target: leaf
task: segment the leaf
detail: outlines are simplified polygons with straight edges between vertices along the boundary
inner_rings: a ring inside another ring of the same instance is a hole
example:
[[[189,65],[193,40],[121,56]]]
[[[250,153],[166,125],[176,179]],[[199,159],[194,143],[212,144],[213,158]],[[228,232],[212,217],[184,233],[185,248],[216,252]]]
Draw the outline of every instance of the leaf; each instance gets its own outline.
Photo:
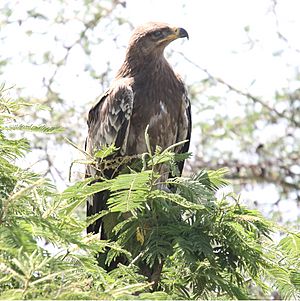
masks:
[[[201,170],[198,174],[193,177],[193,180],[197,181],[201,183],[206,187],[211,190],[214,191],[218,190],[218,189],[228,185],[229,182],[223,178],[226,173],[228,172],[228,168],[223,168],[218,170],[214,171]]]
[[[17,131],[36,132],[49,134],[60,133],[64,131],[64,129],[60,127],[52,127],[44,125],[32,125],[18,124],[14,124],[16,125],[6,126],[1,126],[0,128],[3,130],[10,131],[14,131],[19,130]]]
[[[117,146],[116,148],[114,144],[110,144],[112,145],[102,147],[101,149],[95,152],[94,157],[97,158],[103,159],[115,153],[119,148]]]
[[[185,198],[186,199],[194,203],[199,203],[203,202],[204,203],[208,201],[206,200],[213,200],[214,198],[214,194],[208,188],[198,181],[193,180],[189,178],[188,178],[179,177],[167,180],[167,184],[169,184],[178,188],[179,190],[179,194]]]
[[[279,247],[283,249],[287,254],[300,258],[300,233],[289,233],[289,235],[283,238],[279,243]]]
[[[2,292],[1,292],[0,296],[0,300],[22,300],[23,294],[23,289],[7,289],[6,291]]]
[[[110,182],[112,186],[108,187],[111,192],[110,198],[107,202],[109,208],[111,212],[126,212],[137,209],[142,208],[146,202],[146,198],[149,193],[149,189],[152,172],[150,171],[143,171],[139,173],[123,174],[120,175]]]
[[[85,228],[86,227],[92,224],[98,220],[99,219],[103,217],[108,214],[109,214],[109,211],[107,210],[102,210],[98,213],[93,215],[86,218],[86,224]]]
[[[91,183],[95,180],[92,178],[90,178],[83,181],[79,182],[78,182],[72,186],[69,187],[60,194],[60,198],[63,199],[82,199],[92,195],[98,192],[104,191],[110,188],[111,184],[111,182],[107,180],[103,180],[100,182]]]
[[[142,300],[172,300],[172,297],[167,294],[166,292],[159,291],[157,292],[147,293],[143,293],[139,294],[139,299]]]
[[[269,267],[267,271],[270,274],[274,277],[274,282],[275,286],[278,290],[280,295],[285,299],[297,299],[299,296],[299,292],[291,282],[289,272],[283,268],[274,265],[270,267]]]
[[[299,296],[300,294],[300,272],[299,270],[297,271],[292,271],[290,275],[291,282],[296,288],[299,292]]]
[[[172,193],[168,193],[164,191],[160,190],[155,190],[150,193],[149,198],[157,201],[160,199],[170,201],[186,209],[201,210],[205,209],[205,207],[204,206],[199,204],[193,203],[189,201],[183,197],[179,195]]]

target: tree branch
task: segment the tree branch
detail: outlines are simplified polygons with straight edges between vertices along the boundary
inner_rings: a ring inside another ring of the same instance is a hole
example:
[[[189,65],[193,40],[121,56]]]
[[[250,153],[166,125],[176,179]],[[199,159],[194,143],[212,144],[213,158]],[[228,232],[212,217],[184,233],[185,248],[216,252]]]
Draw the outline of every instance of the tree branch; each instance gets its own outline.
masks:
[[[286,114],[279,112],[276,108],[272,107],[266,102],[248,92],[243,91],[239,89],[228,83],[222,79],[213,75],[205,68],[204,68],[187,58],[184,53],[180,52],[178,53],[188,62],[198,69],[205,73],[208,77],[216,82],[225,86],[230,90],[251,100],[255,103],[259,103],[260,104],[271,113],[276,116],[282,118],[286,119],[293,123],[295,126],[300,127],[300,123],[286,115]]]

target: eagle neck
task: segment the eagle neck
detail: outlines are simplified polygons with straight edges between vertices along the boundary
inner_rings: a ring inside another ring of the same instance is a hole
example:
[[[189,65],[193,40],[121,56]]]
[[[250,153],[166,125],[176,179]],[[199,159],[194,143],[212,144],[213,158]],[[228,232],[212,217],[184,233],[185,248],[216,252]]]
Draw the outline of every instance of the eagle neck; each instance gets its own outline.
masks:
[[[153,54],[148,56],[143,56],[133,55],[128,52],[126,56],[125,60],[118,72],[117,77],[132,77],[141,76],[144,74],[149,77],[151,75],[156,77],[161,75],[161,74],[166,72],[172,70],[169,65],[169,64],[162,53]]]

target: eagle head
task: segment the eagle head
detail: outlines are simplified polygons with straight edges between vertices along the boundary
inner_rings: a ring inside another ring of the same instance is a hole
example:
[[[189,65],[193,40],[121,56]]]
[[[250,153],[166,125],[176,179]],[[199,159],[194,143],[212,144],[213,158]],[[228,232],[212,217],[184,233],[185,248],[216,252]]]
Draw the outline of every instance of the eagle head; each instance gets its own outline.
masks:
[[[190,38],[187,32],[184,28],[170,26],[169,24],[157,22],[150,22],[136,28],[132,35],[129,43],[128,52],[134,49],[134,51],[138,51],[145,56],[147,56],[150,54],[162,54],[166,46],[171,42],[179,38]]]

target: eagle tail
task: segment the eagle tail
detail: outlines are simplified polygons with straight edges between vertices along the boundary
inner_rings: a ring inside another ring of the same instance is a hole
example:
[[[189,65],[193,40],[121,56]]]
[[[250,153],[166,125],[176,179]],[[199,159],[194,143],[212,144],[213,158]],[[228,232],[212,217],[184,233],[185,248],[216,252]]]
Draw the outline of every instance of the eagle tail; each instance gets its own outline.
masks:
[[[109,197],[109,191],[103,191],[97,193],[90,197],[88,201],[87,202],[87,215],[88,217],[107,209],[107,201]],[[92,233],[97,234],[95,233],[100,233],[100,239],[103,240],[107,239],[104,229],[103,225],[103,221],[101,217],[87,227],[87,233]]]

